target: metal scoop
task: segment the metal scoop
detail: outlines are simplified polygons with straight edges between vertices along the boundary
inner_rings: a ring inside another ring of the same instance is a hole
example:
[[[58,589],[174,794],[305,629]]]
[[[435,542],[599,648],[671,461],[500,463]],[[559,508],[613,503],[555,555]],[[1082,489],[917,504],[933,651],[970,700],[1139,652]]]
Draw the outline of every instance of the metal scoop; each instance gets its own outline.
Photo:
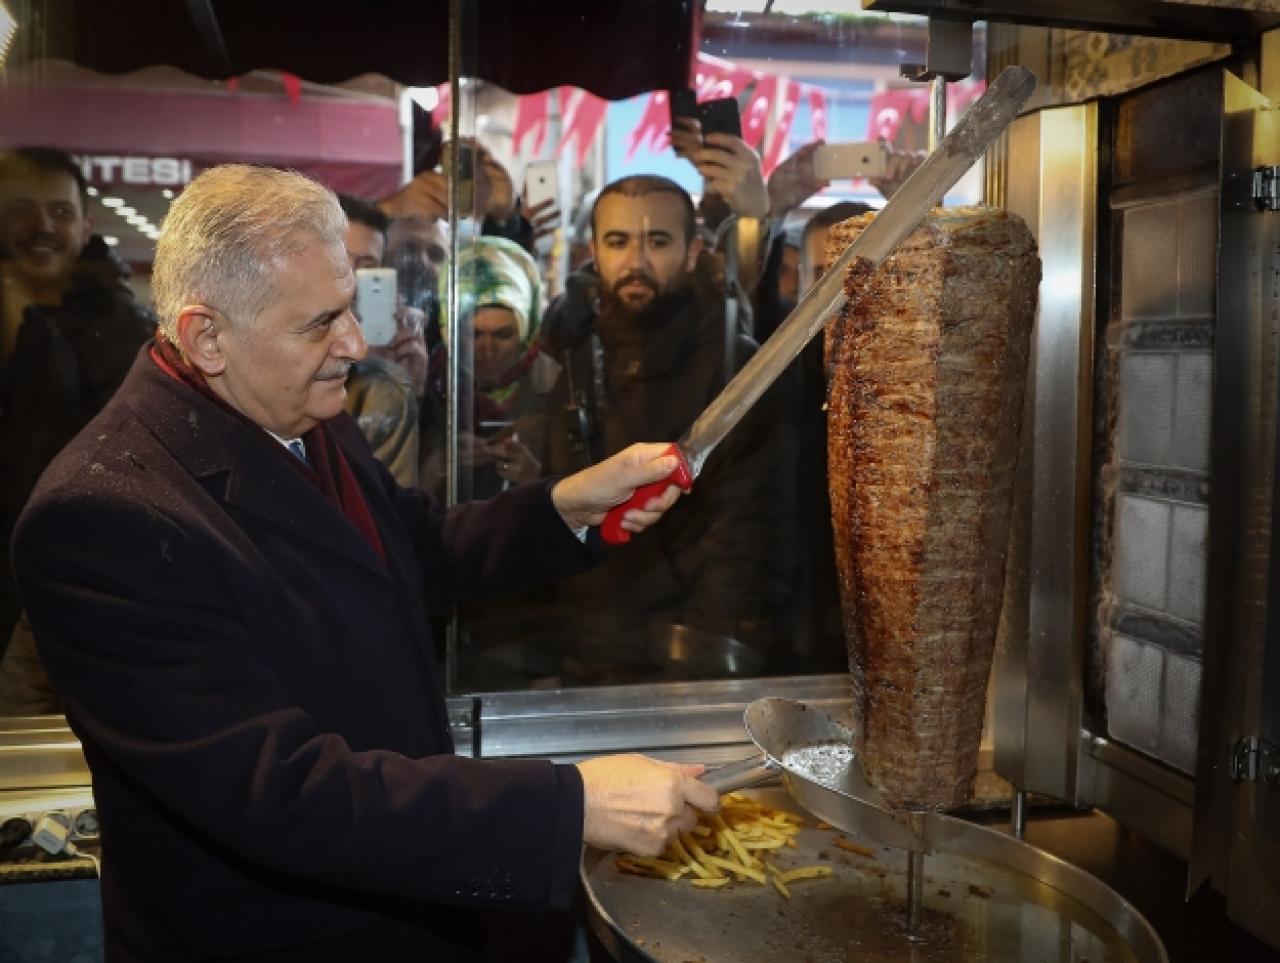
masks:
[[[868,781],[853,750],[853,732],[819,710],[791,700],[773,697],[753,701],[744,711],[744,726],[761,753],[708,772],[701,778],[722,793],[754,785],[780,773],[790,794],[804,809],[833,826],[863,838],[918,853],[931,850],[925,839],[923,815],[894,810]]]

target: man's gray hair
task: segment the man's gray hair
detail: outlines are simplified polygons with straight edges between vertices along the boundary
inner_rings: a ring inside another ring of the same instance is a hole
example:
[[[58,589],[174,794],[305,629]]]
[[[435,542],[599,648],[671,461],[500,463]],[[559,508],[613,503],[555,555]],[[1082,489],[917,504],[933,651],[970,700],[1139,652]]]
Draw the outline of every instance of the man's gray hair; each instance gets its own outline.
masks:
[[[176,345],[178,315],[187,305],[200,304],[213,308],[237,324],[251,323],[276,295],[275,259],[290,255],[316,242],[342,244],[348,223],[335,195],[322,185],[296,172],[233,163],[213,168],[197,176],[174,201],[163,223],[153,267],[152,288],[162,332]]]

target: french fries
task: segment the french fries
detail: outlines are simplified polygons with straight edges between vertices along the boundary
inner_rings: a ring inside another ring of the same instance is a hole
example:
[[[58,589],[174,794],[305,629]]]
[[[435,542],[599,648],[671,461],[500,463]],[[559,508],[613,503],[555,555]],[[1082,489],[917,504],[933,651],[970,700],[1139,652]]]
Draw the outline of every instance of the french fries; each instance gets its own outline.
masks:
[[[792,899],[789,885],[798,881],[819,880],[832,877],[832,868],[824,864],[783,869],[761,857],[768,855],[771,860],[788,848],[794,848],[803,820],[799,815],[771,808],[737,793],[730,793],[723,797],[720,812],[704,818],[691,832],[679,834],[660,859],[621,855],[616,858],[615,865],[620,872],[677,882],[685,877],[692,886],[702,889],[717,889],[746,881],[763,886],[771,885],[783,898]]]
[[[852,842],[842,837],[837,837],[834,841],[834,846],[867,858],[876,859],[875,850]]]

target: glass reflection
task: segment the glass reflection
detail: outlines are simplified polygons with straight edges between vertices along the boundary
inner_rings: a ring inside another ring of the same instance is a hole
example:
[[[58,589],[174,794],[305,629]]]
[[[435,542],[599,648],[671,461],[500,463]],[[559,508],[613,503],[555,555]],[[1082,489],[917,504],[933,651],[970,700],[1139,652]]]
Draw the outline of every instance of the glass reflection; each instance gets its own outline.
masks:
[[[897,61],[919,57],[925,34],[917,21],[868,15],[846,23],[815,11],[768,15],[714,2],[703,17],[700,48],[651,58],[654,74],[688,61],[691,96],[637,86],[646,56],[602,72],[592,89],[552,80],[554,64],[498,54],[496,23],[466,27],[464,63],[481,66],[450,95],[442,31],[431,45],[432,74],[404,75],[391,42],[380,74],[329,63],[298,74],[244,68],[231,77],[195,48],[178,44],[142,63],[84,39],[67,3],[10,3],[19,26],[0,85],[0,135],[6,145],[52,146],[72,158],[64,174],[0,163],[0,260],[4,426],[3,543],[40,469],[101,405],[150,328],[150,259],[168,203],[195,174],[220,161],[248,161],[303,170],[345,196],[352,268],[390,270],[396,287],[385,318],[371,293],[361,306],[384,334],[350,379],[348,408],[399,481],[461,500],[492,497],[514,485],[543,482],[640,440],[674,440],[781,321],[821,267],[821,232],[840,204],[880,205],[900,166],[923,144],[928,90],[897,78]],[[822,359],[812,348],[713,456],[693,492],[659,529],[615,551],[594,574],[523,598],[461,606],[450,682],[455,691],[837,671],[845,666],[827,520]],[[6,575],[0,584],[0,714],[59,708],[40,677],[35,644],[22,627],[17,591]],[[891,144],[886,170],[819,180],[812,165],[818,142],[874,142]],[[34,358],[36,331],[59,327],[96,297],[95,315],[77,320],[110,349]],[[953,86],[949,115],[955,117],[982,87],[975,79]],[[14,399],[24,386],[40,393],[40,418],[30,418]],[[622,6],[627,30],[648,29],[643,4]],[[570,37],[512,11],[510,27]],[[234,64],[238,22],[224,22]],[[976,174],[955,199],[977,198]]]

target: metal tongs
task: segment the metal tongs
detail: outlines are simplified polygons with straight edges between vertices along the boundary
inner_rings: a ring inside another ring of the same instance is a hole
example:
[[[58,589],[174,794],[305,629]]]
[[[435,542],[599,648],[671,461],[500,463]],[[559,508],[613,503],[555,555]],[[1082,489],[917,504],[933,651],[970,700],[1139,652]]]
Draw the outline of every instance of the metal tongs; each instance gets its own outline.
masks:
[[[760,753],[704,773],[702,780],[722,793],[752,786],[780,774],[790,795],[801,807],[833,827],[868,840],[908,851],[907,905],[907,939],[918,942],[923,902],[924,856],[932,850],[929,828],[935,825],[928,812],[910,812],[892,808],[868,780],[853,750],[853,732],[818,709],[787,699],[771,697],[754,700],[744,711],[744,726]]]
[[[816,708],[787,699],[770,697],[754,700],[744,711],[744,726],[760,753],[708,772],[701,778],[722,793],[751,786],[780,775],[793,798],[806,810],[835,827],[868,840],[916,852],[927,852],[930,848],[923,832],[921,815],[894,809],[867,779],[853,750],[853,732]]]

